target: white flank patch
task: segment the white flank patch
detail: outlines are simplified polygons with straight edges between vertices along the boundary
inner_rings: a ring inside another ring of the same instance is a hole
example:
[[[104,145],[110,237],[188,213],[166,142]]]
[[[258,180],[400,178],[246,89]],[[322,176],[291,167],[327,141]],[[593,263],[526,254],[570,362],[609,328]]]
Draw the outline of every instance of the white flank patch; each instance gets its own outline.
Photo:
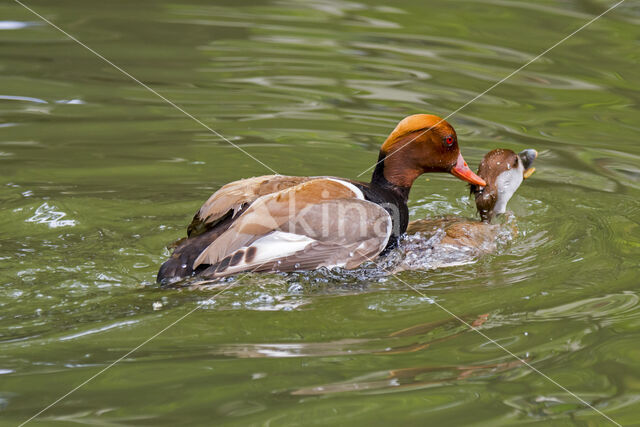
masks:
[[[348,188],[353,192],[357,199],[364,200],[364,195],[362,191],[356,186],[353,184],[349,182],[334,178],[327,178],[327,179],[341,184]]]
[[[261,264],[267,262],[291,255],[302,250],[316,240],[302,235],[279,231],[275,231],[255,241],[250,247],[255,247],[257,251],[255,256],[251,262],[251,265]],[[244,261],[231,268],[235,269],[239,267],[249,265]],[[247,247],[241,249],[246,251]]]

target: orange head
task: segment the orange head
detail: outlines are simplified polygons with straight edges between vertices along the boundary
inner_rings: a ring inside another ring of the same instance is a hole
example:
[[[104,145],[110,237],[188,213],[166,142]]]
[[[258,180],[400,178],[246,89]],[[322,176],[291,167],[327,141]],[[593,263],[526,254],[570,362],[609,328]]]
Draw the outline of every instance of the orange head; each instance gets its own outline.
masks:
[[[461,155],[459,150],[456,133],[452,126],[438,116],[425,114],[416,114],[407,117],[399,122],[381,147],[380,158],[383,162],[383,170],[384,178],[390,183],[403,187],[410,187],[416,178],[425,172],[448,172],[459,178],[472,184],[482,186],[486,185],[485,181],[472,172]]]

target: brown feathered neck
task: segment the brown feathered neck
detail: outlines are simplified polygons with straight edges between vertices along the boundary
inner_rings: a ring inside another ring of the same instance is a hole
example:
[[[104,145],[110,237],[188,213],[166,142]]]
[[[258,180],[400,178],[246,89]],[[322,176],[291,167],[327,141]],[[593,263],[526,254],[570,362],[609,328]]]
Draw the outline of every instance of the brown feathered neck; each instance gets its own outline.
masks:
[[[385,176],[385,170],[386,164],[390,159],[386,160],[386,153],[381,151],[371,179],[371,188],[379,188],[386,191],[392,191],[400,196],[406,203],[408,200],[409,193],[414,180],[419,174],[413,179],[400,180],[395,182],[390,182]]]

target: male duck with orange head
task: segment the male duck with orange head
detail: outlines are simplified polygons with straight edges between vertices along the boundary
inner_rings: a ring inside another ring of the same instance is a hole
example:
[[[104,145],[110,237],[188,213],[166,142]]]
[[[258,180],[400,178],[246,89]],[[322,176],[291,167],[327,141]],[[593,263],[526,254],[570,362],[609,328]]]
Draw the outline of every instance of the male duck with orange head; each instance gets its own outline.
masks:
[[[421,174],[431,172],[447,172],[473,185],[484,186],[486,182],[470,170],[460,153],[455,131],[449,123],[434,115],[416,114],[401,120],[383,144],[371,181],[367,183],[332,177],[301,177],[273,175],[250,178],[226,184],[212,195],[196,214],[187,231],[188,237],[178,244],[169,260],[162,265],[158,274],[158,281],[168,283],[197,274],[205,278],[217,278],[245,272],[310,270],[322,267],[354,268],[378,255],[395,244],[408,225],[407,201],[411,185]]]

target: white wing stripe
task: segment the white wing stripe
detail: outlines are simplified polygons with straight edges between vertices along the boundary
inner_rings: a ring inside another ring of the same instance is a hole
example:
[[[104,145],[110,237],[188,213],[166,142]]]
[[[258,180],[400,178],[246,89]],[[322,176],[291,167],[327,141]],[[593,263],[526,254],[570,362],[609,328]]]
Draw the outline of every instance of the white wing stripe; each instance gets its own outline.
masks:
[[[251,260],[250,265],[258,265],[286,257],[304,249],[316,240],[306,236],[302,235],[279,231],[275,231],[253,242],[249,247],[254,247],[257,251],[255,257]],[[234,271],[242,267],[249,265],[244,260],[237,265],[233,266]],[[246,251],[248,247],[244,247],[238,250]]]

